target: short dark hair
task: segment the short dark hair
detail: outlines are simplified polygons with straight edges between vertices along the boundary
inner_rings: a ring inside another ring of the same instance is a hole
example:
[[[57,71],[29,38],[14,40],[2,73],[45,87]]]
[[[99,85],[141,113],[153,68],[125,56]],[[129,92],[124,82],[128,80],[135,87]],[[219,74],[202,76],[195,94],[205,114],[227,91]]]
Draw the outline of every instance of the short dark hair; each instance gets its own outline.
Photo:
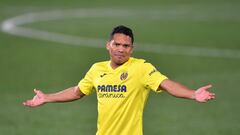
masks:
[[[134,40],[134,36],[132,30],[129,28],[123,25],[119,25],[119,26],[114,27],[110,35],[110,39],[108,40],[112,40],[114,35],[115,34],[120,33],[118,34],[123,34],[128,36],[131,37],[132,43],[133,45]]]

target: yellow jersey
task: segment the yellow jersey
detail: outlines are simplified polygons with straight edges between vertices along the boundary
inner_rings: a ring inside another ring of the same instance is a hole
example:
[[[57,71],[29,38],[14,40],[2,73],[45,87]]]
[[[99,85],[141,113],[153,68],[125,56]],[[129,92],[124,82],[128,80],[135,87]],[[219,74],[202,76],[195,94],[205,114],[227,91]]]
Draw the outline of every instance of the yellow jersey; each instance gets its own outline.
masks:
[[[168,78],[163,75],[151,64],[142,59],[138,59],[130,57],[129,60],[119,67],[113,70],[110,65],[110,61],[99,62],[94,64],[86,74],[84,78],[80,81],[78,85],[82,93],[89,95],[96,91],[98,102],[98,116],[97,131],[96,135],[143,135],[142,123],[143,113],[144,107],[150,91],[160,92],[162,91],[158,89],[160,84],[164,80]]]

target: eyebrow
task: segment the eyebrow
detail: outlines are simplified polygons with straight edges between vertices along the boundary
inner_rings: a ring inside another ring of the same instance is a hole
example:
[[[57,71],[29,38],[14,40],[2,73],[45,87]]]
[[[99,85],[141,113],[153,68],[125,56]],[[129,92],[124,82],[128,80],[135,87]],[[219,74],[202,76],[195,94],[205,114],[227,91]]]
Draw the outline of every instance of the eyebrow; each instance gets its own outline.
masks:
[[[121,45],[131,46],[133,44],[124,44],[117,42],[113,40],[111,42],[116,44]]]

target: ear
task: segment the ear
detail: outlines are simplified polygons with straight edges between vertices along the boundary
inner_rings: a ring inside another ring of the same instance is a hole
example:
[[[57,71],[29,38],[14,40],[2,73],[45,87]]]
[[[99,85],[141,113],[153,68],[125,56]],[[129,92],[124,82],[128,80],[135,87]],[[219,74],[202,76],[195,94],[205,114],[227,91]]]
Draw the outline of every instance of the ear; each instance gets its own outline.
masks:
[[[130,54],[131,53],[132,55],[134,47],[135,46],[132,46]]]
[[[106,49],[109,50],[110,48],[110,44],[109,40],[106,44]]]

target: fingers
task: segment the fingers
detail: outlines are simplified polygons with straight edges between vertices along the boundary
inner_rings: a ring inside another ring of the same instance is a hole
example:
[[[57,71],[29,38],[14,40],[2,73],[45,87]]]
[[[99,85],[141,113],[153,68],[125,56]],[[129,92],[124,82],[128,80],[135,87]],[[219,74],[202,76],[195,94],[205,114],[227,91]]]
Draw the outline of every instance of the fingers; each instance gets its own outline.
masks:
[[[215,97],[215,93],[211,93],[209,94],[211,97]]]
[[[211,100],[215,99],[215,94],[213,93],[208,93],[208,95],[203,101],[203,103],[205,103]]]
[[[215,97],[210,95],[205,99],[207,100],[211,100],[215,98]]]
[[[23,103],[24,106],[31,107],[36,107],[42,105],[44,103],[38,102],[37,102],[32,99],[33,100],[28,100],[24,102]]]
[[[32,100],[28,100],[22,103],[24,104],[22,105],[30,107],[34,107],[34,104]]]
[[[26,100],[24,103],[23,101],[23,105],[26,106],[27,106]]]
[[[23,103],[24,106],[29,106],[30,104],[29,100],[24,102]]]
[[[208,92],[208,96],[207,100],[210,100],[215,99],[215,93]]]

